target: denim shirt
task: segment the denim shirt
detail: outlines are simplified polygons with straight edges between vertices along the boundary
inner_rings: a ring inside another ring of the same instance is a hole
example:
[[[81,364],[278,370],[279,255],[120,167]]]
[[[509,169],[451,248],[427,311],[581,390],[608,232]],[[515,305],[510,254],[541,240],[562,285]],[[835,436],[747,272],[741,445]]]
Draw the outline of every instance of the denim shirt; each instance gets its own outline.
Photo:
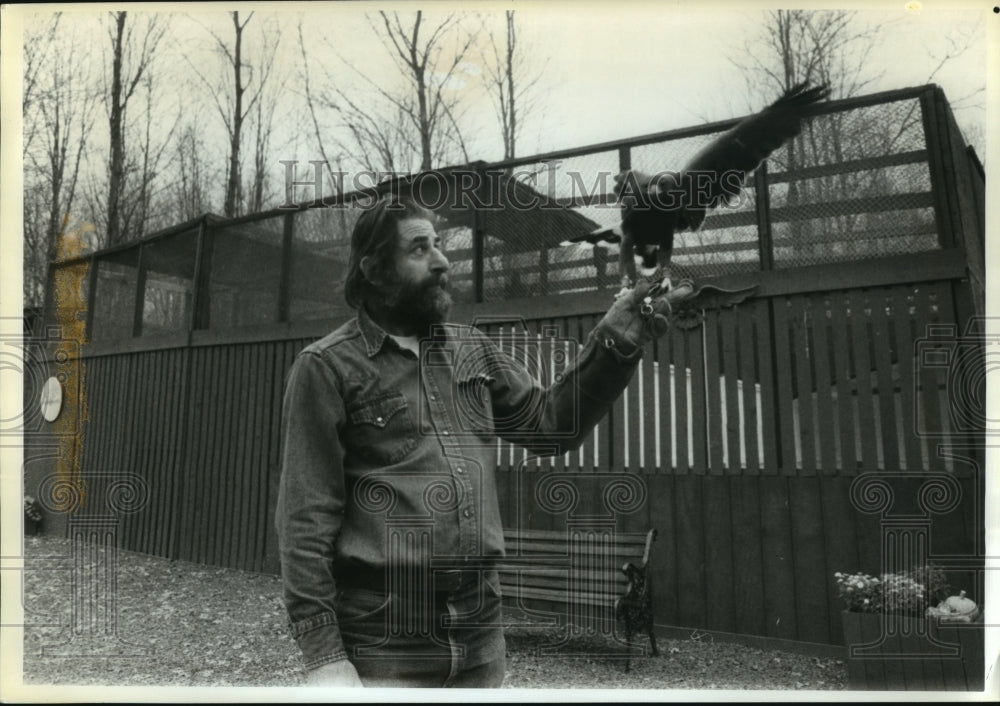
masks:
[[[292,632],[310,669],[346,657],[333,606],[338,576],[455,565],[472,560],[481,565],[503,558],[504,540],[496,486],[497,436],[541,455],[559,454],[577,448],[629,382],[642,351],[625,342],[602,320],[559,381],[546,389],[476,328],[447,325],[421,344],[420,356],[402,348],[361,309],[358,316],[300,352],[288,374],[282,412],[282,467],[276,517],[285,602]]]

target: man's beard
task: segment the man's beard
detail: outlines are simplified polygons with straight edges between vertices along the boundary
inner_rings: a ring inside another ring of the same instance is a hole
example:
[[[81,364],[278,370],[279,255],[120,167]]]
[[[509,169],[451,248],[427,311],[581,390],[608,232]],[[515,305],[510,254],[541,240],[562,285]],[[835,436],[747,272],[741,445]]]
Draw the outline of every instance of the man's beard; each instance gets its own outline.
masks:
[[[381,304],[387,316],[394,321],[416,329],[418,336],[425,336],[429,334],[433,325],[445,322],[450,311],[453,299],[447,289],[447,276],[442,276],[419,283],[409,283],[391,282],[381,294]]]

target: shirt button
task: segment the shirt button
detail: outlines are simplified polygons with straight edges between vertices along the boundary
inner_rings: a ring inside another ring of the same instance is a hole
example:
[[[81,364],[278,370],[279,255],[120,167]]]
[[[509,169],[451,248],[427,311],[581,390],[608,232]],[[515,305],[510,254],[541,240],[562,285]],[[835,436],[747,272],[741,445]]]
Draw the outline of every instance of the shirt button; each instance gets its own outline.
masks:
[[[458,473],[464,473],[465,471],[465,467],[460,465],[456,467],[456,469]]]
[[[463,515],[467,518],[471,517],[472,516],[472,512],[470,509],[466,509],[463,511]]]
[[[434,401],[438,400],[437,399],[436,395],[431,394],[430,396],[430,400]]]
[[[449,435],[449,431],[447,430],[445,430],[442,432],[444,436],[448,436]]]
[[[380,424],[383,423],[383,417],[380,416],[376,418],[376,422]]]

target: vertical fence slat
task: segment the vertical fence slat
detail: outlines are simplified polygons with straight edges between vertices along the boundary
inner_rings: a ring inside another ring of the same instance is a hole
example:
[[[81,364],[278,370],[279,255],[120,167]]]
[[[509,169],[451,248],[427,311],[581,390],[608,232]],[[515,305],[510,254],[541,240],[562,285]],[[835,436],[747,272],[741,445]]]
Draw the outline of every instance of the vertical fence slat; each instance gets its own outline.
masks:
[[[679,620],[678,605],[682,599],[678,592],[677,545],[677,526],[675,508],[673,501],[677,480],[673,475],[665,473],[648,474],[646,479],[649,496],[645,502],[646,527],[658,529],[658,536],[653,545],[650,567],[651,580],[656,592],[654,603],[654,616],[656,624],[665,625],[677,625]]]
[[[611,470],[615,472],[622,472],[625,468],[624,457],[626,447],[630,441],[626,438],[625,411],[625,392],[617,396],[611,407],[609,415],[605,417],[607,424],[606,434],[601,437],[602,447],[606,446],[607,450],[603,455],[607,462],[601,464],[601,470]]]
[[[796,450],[799,446],[794,427],[794,407],[792,373],[792,363],[790,343],[790,320],[789,301],[784,298],[773,298],[772,302],[774,317],[773,342],[774,367],[776,371],[774,392],[779,423],[778,447],[781,455],[779,473],[792,475],[796,473],[797,465]]]
[[[606,446],[603,442],[602,436],[608,419],[604,417],[587,436],[581,448],[581,470],[585,472],[594,472],[607,468],[600,463],[607,452]],[[584,315],[579,317],[579,338],[582,346],[586,343],[588,335],[596,323],[595,316]],[[598,447],[595,452],[595,443]]]
[[[113,378],[113,398],[117,400],[123,400],[123,404],[114,408],[114,419],[111,428],[118,431],[109,435],[112,441],[109,457],[100,465],[103,470],[125,466],[125,455],[127,447],[127,425],[128,415],[134,402],[133,392],[135,388],[130,383],[132,376],[132,370],[135,359],[135,354],[127,354],[121,357]]]
[[[162,528],[166,522],[165,503],[168,497],[167,475],[165,459],[169,435],[173,430],[169,423],[170,401],[173,389],[169,375],[168,367],[173,351],[161,350],[154,357],[154,384],[155,414],[150,428],[148,459],[148,484],[149,492],[147,504],[148,509],[147,520],[143,529],[143,551],[148,554],[162,555]]]
[[[681,626],[692,626],[703,625],[707,611],[707,594],[705,588],[705,562],[703,497],[702,488],[706,478],[700,474],[676,477],[674,504],[675,507],[678,561],[678,595],[683,597],[680,602],[678,618]]]
[[[762,469],[763,474],[771,475],[780,473],[778,448],[779,438],[779,421],[777,413],[777,388],[774,375],[775,365],[773,344],[774,326],[772,320],[773,301],[769,299],[760,299],[754,308],[754,335],[757,357],[757,368],[761,391],[761,422],[764,465]]]
[[[658,446],[656,442],[658,429],[670,430],[669,422],[662,425],[656,425],[656,416],[657,408],[656,401],[658,374],[653,367],[663,369],[656,361],[660,356],[660,349],[669,344],[669,338],[665,336],[649,344],[641,362],[638,374],[642,376],[642,415],[639,421],[643,430],[643,459],[644,471],[659,473],[673,473],[669,453],[661,464],[657,463]],[[665,408],[669,415],[669,403],[660,405],[661,412]]]
[[[568,329],[569,323],[565,318],[555,322],[557,335],[554,342],[554,348],[552,352],[553,370],[555,374],[565,374],[572,361],[572,349],[576,344],[575,336],[570,342]],[[567,459],[572,457],[572,453],[563,453],[552,458],[552,470],[556,472],[566,472],[570,465]]]
[[[233,371],[232,351],[234,346],[223,346],[211,359],[212,365],[211,386],[214,394],[206,401],[207,414],[205,420],[213,432],[211,437],[212,451],[210,463],[207,467],[201,469],[199,475],[206,500],[203,504],[203,516],[200,523],[202,535],[206,540],[205,544],[197,554],[205,562],[218,564],[219,560],[217,549],[220,533],[216,531],[218,519],[225,500],[223,496],[222,471],[227,451],[223,429],[229,414],[231,403],[231,395],[225,391],[232,390],[231,380],[226,379]]]
[[[758,403],[758,384],[755,337],[752,314],[757,304],[751,303],[740,309],[740,314],[736,319],[737,328],[735,334],[739,340],[740,360],[740,376],[743,382],[742,389],[742,397],[744,414],[744,431],[743,436],[746,446],[746,468],[744,472],[751,475],[760,474],[760,458],[762,450],[759,441],[758,430],[763,421],[759,414]]]
[[[927,448],[929,470],[944,470],[944,461],[937,456],[936,449],[940,439],[940,433],[948,428],[946,416],[942,416],[941,391],[947,387],[947,370],[940,365],[927,365],[924,359],[934,351],[948,352],[939,345],[933,347],[925,341],[918,352],[916,379],[918,380],[918,414],[920,414],[920,426]],[[927,298],[916,305],[915,312],[918,340],[927,338],[933,326],[941,321],[939,293],[936,289],[928,288]]]
[[[841,455],[840,468],[845,474],[853,475],[858,472],[858,461],[856,447],[857,435],[861,432],[859,427],[855,422],[853,379],[856,384],[857,379],[852,368],[848,344],[850,321],[847,316],[848,299],[838,294],[831,302],[831,339],[833,351],[834,378],[836,382],[840,449]]]
[[[189,406],[189,398],[186,391],[190,386],[191,363],[192,351],[189,347],[176,352],[171,372],[174,376],[175,382],[171,385],[172,393],[169,422],[172,432],[165,465],[166,481],[165,485],[169,494],[169,501],[165,506],[166,547],[164,556],[177,559],[177,534],[180,499],[183,495],[184,461],[184,428],[188,424]]]
[[[895,350],[899,372],[906,471],[910,472],[922,470],[923,466],[920,439],[917,434],[917,401],[915,397],[914,358],[915,353],[913,330],[914,319],[910,312],[910,287],[899,287],[894,290],[893,307],[893,320],[895,339]]]
[[[700,328],[685,334],[684,341],[691,382],[690,392],[691,402],[691,411],[686,423],[692,431],[693,463],[692,472],[699,474],[708,473],[707,445],[706,430],[703,423],[709,412],[706,397],[706,383],[707,377],[703,352],[702,330]],[[688,376],[685,370],[682,381]]]
[[[722,423],[726,425],[728,448],[728,461],[725,471],[732,476],[743,473],[744,462],[749,468],[748,454],[751,449],[747,437],[751,434],[745,407],[741,407],[740,382],[740,372],[737,360],[739,355],[745,355],[738,334],[737,321],[744,316],[741,310],[735,307],[720,311],[720,336],[723,348],[723,370],[725,385],[726,411],[721,417]],[[749,384],[752,391],[753,381],[742,380],[742,387],[745,392]]]
[[[257,540],[260,528],[265,522],[265,516],[257,511],[261,489],[260,474],[260,466],[265,465],[261,455],[260,446],[267,429],[268,420],[262,397],[268,392],[265,365],[267,353],[275,346],[274,341],[254,348],[252,358],[252,385],[250,399],[250,408],[247,417],[251,432],[247,441],[248,450],[244,467],[244,474],[247,490],[244,495],[243,511],[248,519],[246,533],[239,565],[246,570],[255,570],[256,558],[261,552],[261,546]]]
[[[161,444],[163,400],[162,372],[165,355],[164,351],[156,351],[142,356],[146,359],[146,370],[144,376],[148,390],[142,403],[145,407],[139,447],[139,455],[133,468],[137,470],[149,489],[148,501],[145,507],[135,514],[137,535],[134,544],[138,551],[146,553],[154,553],[154,549],[151,545],[154,538],[153,531],[159,519],[154,507],[161,490],[159,486],[158,460]]]
[[[850,297],[851,342],[855,363],[854,369],[856,383],[859,427],[858,432],[861,438],[863,471],[873,471],[879,469],[878,456],[878,441],[875,431],[873,385],[871,377],[872,366],[869,353],[869,342],[871,334],[869,328],[869,315],[866,310],[871,302],[867,294],[855,293]]]
[[[190,556],[190,539],[192,532],[192,507],[194,495],[192,489],[196,460],[204,446],[200,441],[201,396],[203,392],[202,379],[202,349],[192,348],[188,351],[189,367],[188,380],[184,399],[186,403],[185,414],[183,418],[185,446],[179,450],[179,461],[177,470],[181,477],[176,514],[176,523],[173,558],[188,560]]]
[[[188,542],[187,547],[189,561],[196,561],[203,556],[204,527],[210,498],[206,484],[206,479],[214,465],[211,459],[217,448],[212,437],[213,428],[211,422],[214,412],[212,405],[218,391],[218,375],[213,374],[217,368],[216,359],[218,352],[208,348],[199,349],[199,376],[197,422],[198,452],[188,470]]]
[[[215,491],[221,498],[220,509],[214,518],[214,526],[216,561],[232,569],[232,550],[231,539],[234,533],[234,525],[239,521],[235,515],[234,490],[238,481],[238,469],[236,465],[236,431],[239,426],[241,402],[245,392],[245,386],[239,383],[244,372],[243,353],[247,346],[228,346],[229,360],[226,370],[226,403],[223,417],[219,469]]]
[[[816,353],[809,348],[808,323],[809,312],[806,296],[798,295],[792,298],[791,325],[790,335],[792,344],[794,375],[796,380],[799,424],[798,440],[801,445],[802,474],[813,475],[817,473],[814,413],[813,403],[814,389],[812,374],[812,363]]]
[[[154,360],[154,392],[152,398],[156,407],[150,430],[147,471],[149,494],[147,520],[143,531],[145,535],[143,539],[144,552],[155,555],[161,552],[159,528],[164,524],[165,516],[163,505],[167,492],[165,485],[165,434],[169,434],[171,430],[168,424],[169,396],[172,390],[167,371],[168,361],[171,351],[159,351]]]
[[[280,428],[282,396],[275,388],[281,386],[283,371],[277,371],[276,351],[283,346],[283,342],[272,342],[263,351],[261,357],[261,386],[259,391],[261,419],[258,433],[254,441],[255,499],[251,506],[259,520],[256,526],[253,560],[253,571],[264,571],[263,561],[266,551],[267,535],[274,531],[267,523],[268,488],[272,473],[276,475],[280,472],[280,467],[271,468],[270,457],[272,430]],[[275,383],[276,375],[279,382]]]
[[[792,558],[794,575],[797,639],[819,643],[827,643],[830,639],[829,624],[820,617],[825,615],[827,584],[831,581],[832,572],[828,571],[822,523],[822,506],[819,493],[820,476],[802,476],[789,481],[789,511],[791,516]]]
[[[824,537],[824,551],[826,558],[826,601],[830,639],[832,644],[840,644],[842,635],[841,614],[843,606],[832,573],[841,572],[851,574],[859,570],[860,564],[857,549],[858,542],[854,518],[859,511],[851,505],[849,485],[852,479],[846,476],[822,477],[820,484],[822,522]]]
[[[896,383],[894,379],[891,358],[889,319],[886,309],[889,304],[885,296],[873,296],[871,321],[872,325],[872,336],[871,343],[874,349],[874,363],[876,371],[878,404],[880,415],[881,442],[883,450],[884,467],[888,472],[900,471],[899,434],[897,427],[898,416],[895,407],[895,391]]]
[[[730,504],[730,477],[711,475],[700,479],[703,489],[703,503],[700,508],[705,530],[705,572],[707,611],[707,628],[728,632],[735,631],[736,617],[734,607],[733,582],[731,576],[733,565],[733,531]]]
[[[129,378],[125,381],[132,397],[121,430],[125,442],[122,465],[100,470],[116,473],[127,471],[139,471],[141,434],[149,408],[149,382],[147,371],[149,356],[137,353],[130,356],[132,364]],[[130,550],[136,550],[135,539],[138,533],[137,526],[139,519],[135,514],[119,516],[119,533],[118,538],[121,546]],[[102,504],[107,505],[107,495],[110,479],[104,479],[101,484]]]
[[[747,475],[728,478],[731,490],[730,500],[732,531],[732,564],[730,570],[734,600],[735,620],[734,631],[744,634],[766,634],[765,589],[762,554],[764,550],[758,493],[758,478]]]
[[[837,442],[836,425],[837,406],[833,398],[834,381],[831,372],[831,347],[828,335],[829,327],[828,310],[830,302],[825,295],[817,295],[811,299],[812,342],[811,347],[815,364],[815,372],[817,403],[816,425],[819,433],[821,468],[822,475],[833,475],[837,473],[836,447]]]
[[[667,344],[658,346],[658,382],[659,406],[659,442],[658,446],[663,467],[682,475],[689,473],[689,445],[688,441],[689,421],[688,408],[690,403],[684,333],[672,329],[668,335],[660,340]]]
[[[767,619],[767,636],[794,640],[797,633],[795,603],[795,588],[788,499],[788,478],[784,476],[763,476],[759,478],[761,526],[763,542],[763,572],[765,576],[765,608]]]
[[[246,499],[250,492],[249,479],[249,458],[247,452],[256,431],[253,422],[251,407],[252,395],[258,379],[256,367],[256,353],[260,346],[240,346],[239,367],[240,376],[239,383],[240,390],[238,407],[233,417],[235,428],[235,434],[230,434],[230,438],[236,440],[229,457],[233,459],[234,473],[231,487],[234,491],[231,533],[227,546],[230,557],[230,566],[244,569],[243,558],[251,531],[253,520],[247,511]]]
[[[640,402],[644,393],[643,388],[645,381],[640,372],[641,362],[636,369],[629,384],[625,401],[626,417],[624,445],[629,451],[626,469],[636,473],[641,473],[646,470],[640,465],[643,445],[644,421],[640,413]],[[647,346],[642,355],[643,359],[649,358],[652,354],[651,346]]]
[[[708,425],[708,468],[702,471],[714,475],[724,474],[724,436],[726,431],[727,421],[723,413],[723,403],[724,399],[722,379],[723,373],[721,362],[720,322],[721,311],[706,312],[703,328],[705,379],[707,390],[705,401],[705,413],[704,418]]]

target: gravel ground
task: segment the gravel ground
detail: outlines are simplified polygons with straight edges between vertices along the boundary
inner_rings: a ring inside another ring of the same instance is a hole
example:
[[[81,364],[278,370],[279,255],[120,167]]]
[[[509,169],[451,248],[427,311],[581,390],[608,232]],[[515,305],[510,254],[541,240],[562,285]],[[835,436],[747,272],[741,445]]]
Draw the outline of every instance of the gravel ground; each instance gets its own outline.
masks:
[[[71,626],[71,546],[67,540],[48,537],[25,538],[25,594],[24,683],[135,686],[297,686],[303,682],[298,650],[288,633],[278,577],[204,566],[121,551],[117,551],[117,601],[102,602],[96,616],[101,620],[117,613],[117,640],[74,637]],[[628,675],[621,660],[625,647],[599,635],[581,635],[554,649],[561,633],[525,623],[508,628],[508,671],[505,688],[560,688],[845,690],[847,669],[844,662],[713,641],[702,633],[692,633],[692,639],[659,640],[659,657],[634,656]],[[94,556],[78,557],[85,573],[108,564]]]

